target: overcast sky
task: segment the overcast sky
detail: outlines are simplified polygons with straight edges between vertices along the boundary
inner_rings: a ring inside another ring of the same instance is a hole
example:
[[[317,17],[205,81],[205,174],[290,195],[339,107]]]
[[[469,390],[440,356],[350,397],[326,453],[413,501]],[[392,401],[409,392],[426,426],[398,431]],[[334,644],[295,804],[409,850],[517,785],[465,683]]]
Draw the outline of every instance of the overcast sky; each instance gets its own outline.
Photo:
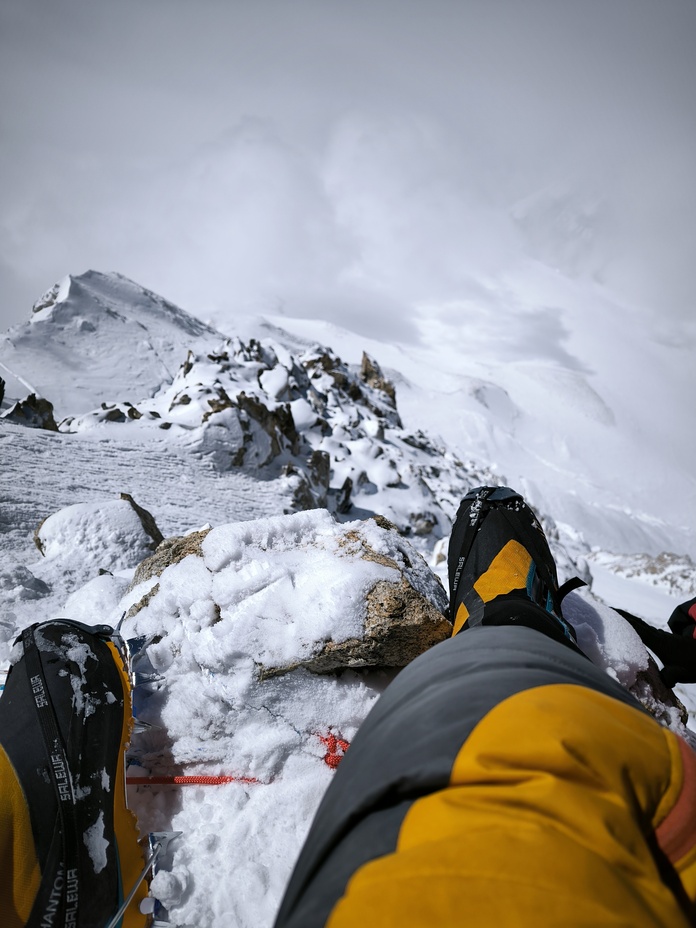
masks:
[[[421,301],[454,299],[475,277],[495,276],[524,249],[569,273],[593,275],[643,304],[681,319],[693,312],[696,251],[696,2],[682,0],[273,0],[2,0],[0,7],[0,330],[27,318],[32,304],[57,278],[91,268],[120,271],[200,315],[219,321],[235,313],[268,310],[329,318],[375,334],[399,317],[408,329],[409,308]]]

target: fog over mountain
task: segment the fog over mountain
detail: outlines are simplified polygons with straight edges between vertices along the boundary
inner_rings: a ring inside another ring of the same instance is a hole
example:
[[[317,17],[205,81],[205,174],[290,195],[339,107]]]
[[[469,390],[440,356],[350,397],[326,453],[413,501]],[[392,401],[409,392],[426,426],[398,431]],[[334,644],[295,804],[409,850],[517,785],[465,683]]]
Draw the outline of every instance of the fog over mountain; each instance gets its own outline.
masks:
[[[461,298],[472,277],[497,277],[527,254],[568,275],[585,275],[615,289],[630,302],[681,328],[693,309],[695,103],[694,98],[696,9],[682,0],[590,2],[413,2],[299,3],[160,0],[111,4],[6,0],[0,11],[3,194],[0,218],[0,328],[20,322],[38,294],[62,276],[95,267],[119,270],[220,325],[242,314],[272,311],[339,322],[354,330],[382,335],[394,326],[413,339],[421,303]]]
[[[498,439],[486,448],[508,479],[533,473],[546,492],[556,484],[567,502],[575,492],[595,500],[608,490],[644,513],[680,527],[669,548],[692,551],[696,434],[691,426],[691,397],[696,394],[694,295],[694,55],[696,12],[690,3],[611,2],[447,3],[281,3],[163,2],[104,4],[7,0],[0,11],[3,196],[0,220],[0,327],[27,321],[33,301],[56,281],[92,268],[117,271],[173,301],[226,335],[240,335],[263,318],[335,347],[353,364],[364,347],[415,385],[400,400],[412,427],[435,429],[463,454],[476,443],[481,414],[495,421]],[[478,380],[504,390],[493,397],[478,390]],[[527,428],[515,410],[527,411],[537,424]],[[598,530],[607,522],[605,499]]]

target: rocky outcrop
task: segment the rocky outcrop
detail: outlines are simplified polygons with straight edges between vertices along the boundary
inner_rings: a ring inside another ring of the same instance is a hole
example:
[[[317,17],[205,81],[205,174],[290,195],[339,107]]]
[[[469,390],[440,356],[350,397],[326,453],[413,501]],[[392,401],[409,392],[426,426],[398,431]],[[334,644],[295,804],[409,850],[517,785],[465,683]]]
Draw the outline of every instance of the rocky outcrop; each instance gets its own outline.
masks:
[[[326,507],[329,488],[330,474],[330,456],[326,452],[319,450],[313,450],[306,466],[301,469],[289,462],[283,470],[283,474],[288,480],[292,488],[293,511],[300,511]]]
[[[123,493],[120,499],[107,499],[85,503],[77,503],[59,510],[43,520],[35,531],[34,541],[43,558],[52,563],[52,568],[77,586],[105,573],[115,574],[120,571],[133,569],[154,551],[162,536],[152,515],[136,503],[130,495]]]
[[[45,309],[52,307],[56,303],[62,286],[62,281],[57,282],[43,293],[41,297],[33,304],[32,313],[37,313]]]
[[[696,563],[687,555],[680,555],[665,551],[655,556],[644,554],[614,554],[598,551],[589,555],[589,561],[628,579],[636,579],[640,581],[665,590],[672,595],[688,598],[696,587]]]
[[[241,391],[238,395],[234,404],[240,411],[239,419],[244,437],[244,442],[234,461],[235,466],[251,463],[261,466],[269,464],[286,450],[291,455],[297,455],[300,447],[300,437],[297,432],[289,404],[277,404],[272,408],[257,397]],[[259,442],[256,437],[260,429],[265,434],[266,440]]]
[[[173,536],[162,540],[153,555],[142,561],[136,568],[133,579],[129,587],[129,591],[153,577],[159,577],[164,571],[168,567],[179,562],[189,555],[201,557],[201,544],[211,529],[207,528],[189,534],[185,536]],[[137,608],[133,613],[137,612]]]
[[[442,613],[436,608],[402,576],[398,582],[380,581],[369,591],[366,600],[366,612],[363,635],[337,643],[329,641],[310,659],[283,667],[263,668],[261,677],[270,677],[303,667],[315,673],[328,673],[346,669],[373,668],[402,668],[431,647],[451,636],[452,626]]]
[[[676,720],[686,725],[688,721],[688,711],[673,691],[667,687],[660,677],[658,666],[652,656],[648,654],[648,666],[646,670],[639,671],[633,684],[627,688],[632,694],[656,720],[667,727],[673,727]]]
[[[173,536],[167,539],[162,539],[154,554],[143,561],[137,567],[127,592],[155,577],[159,577],[167,567],[180,562],[189,555],[201,557],[201,543],[211,529],[204,529],[185,536]],[[160,592],[160,584],[155,582],[137,602],[130,607],[126,613],[126,618],[131,618],[148,605],[151,600]]]
[[[621,613],[611,608],[595,596],[589,588],[585,587],[571,592],[563,599],[563,614],[576,631],[578,644],[592,663],[606,671],[637,699],[650,714],[666,727],[686,736],[687,711],[674,692],[665,685],[661,678],[657,664],[638,633]]]
[[[128,502],[140,520],[143,529],[148,536],[152,539],[153,547],[157,547],[164,539],[164,537],[159,529],[153,516],[149,511],[138,505],[131,495],[125,492],[120,494],[120,499]]]
[[[367,593],[365,603],[365,617],[362,635],[338,642],[327,641],[309,659],[284,666],[262,668],[262,677],[274,676],[301,667],[316,673],[330,673],[345,669],[374,668],[402,668],[434,645],[451,636],[452,625],[442,612],[446,609],[447,600],[437,578],[432,574],[431,596],[416,588],[407,572],[412,566],[411,559],[421,558],[413,549],[408,554],[402,543],[400,563],[394,558],[377,551],[357,531],[349,530],[341,537],[341,546],[358,546],[361,558],[392,569],[400,575],[398,580],[379,580]],[[397,527],[384,518],[378,517],[374,521],[382,531],[398,536]]]
[[[474,485],[495,482],[490,475],[475,470],[422,434],[404,430],[397,408],[395,388],[374,359],[364,353],[360,366],[346,363],[330,349],[317,346],[293,353],[279,342],[230,339],[213,350],[188,352],[171,382],[153,395],[108,403],[79,416],[62,419],[59,430],[76,433],[94,427],[134,431],[168,430],[170,440],[205,460],[219,472],[242,468],[264,480],[281,480],[285,483],[288,512],[324,507],[344,518],[362,518],[383,510],[404,534],[423,541],[423,548],[447,532],[458,501]]]
[[[396,408],[396,393],[393,383],[385,378],[379,364],[363,351],[360,373],[360,377],[363,382],[374,389],[384,393],[390,400],[395,410]]]
[[[1,416],[4,420],[31,428],[59,431],[55,420],[53,406],[49,400],[32,393],[22,400],[18,401],[7,411]]]
[[[423,559],[385,518],[339,525],[324,511],[209,529],[163,541],[154,554],[139,565],[124,603],[128,619],[135,619],[137,632],[160,636],[169,625],[169,618],[162,622],[156,617],[170,614],[172,598],[187,585],[183,575],[213,575],[205,584],[206,604],[196,603],[195,613],[208,616],[207,623],[228,623],[219,628],[242,629],[249,610],[261,609],[266,629],[279,636],[276,644],[263,634],[263,623],[252,637],[251,656],[262,680],[302,668],[320,674],[360,668],[399,668],[451,634],[451,625],[446,617],[447,597],[438,578],[429,569]],[[335,630],[327,637],[322,634],[328,610],[313,598],[301,606],[303,591],[318,584],[331,587],[329,626]],[[291,565],[288,588],[283,577],[288,558]],[[287,640],[297,641],[283,660],[277,657],[286,652]],[[234,588],[233,605],[226,598]],[[240,650],[251,646],[239,639]],[[360,631],[355,633],[357,615]]]

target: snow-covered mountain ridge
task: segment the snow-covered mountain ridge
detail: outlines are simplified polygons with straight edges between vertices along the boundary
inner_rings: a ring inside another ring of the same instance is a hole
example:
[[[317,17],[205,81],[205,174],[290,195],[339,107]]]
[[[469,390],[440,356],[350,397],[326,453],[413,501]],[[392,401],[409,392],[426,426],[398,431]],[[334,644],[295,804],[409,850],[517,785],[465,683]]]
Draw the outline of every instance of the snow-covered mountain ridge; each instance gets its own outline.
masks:
[[[110,397],[114,384],[119,382],[140,396],[147,396],[171,378],[188,348],[195,349],[199,342],[222,337],[220,333],[157,295],[120,275],[89,271],[82,275],[66,277],[51,288],[35,303],[28,323],[15,327],[0,337],[0,374],[6,382],[6,392],[13,396],[24,396],[28,390],[51,399],[58,417],[85,412]]]
[[[393,521],[403,533],[430,538],[428,547],[446,536],[460,497],[472,484],[495,480],[485,467],[459,461],[447,448],[430,440],[423,432],[404,429],[396,407],[395,391],[375,361],[364,355],[359,369],[345,364],[330,349],[318,345],[293,354],[277,339],[230,339],[197,323],[193,318],[123,278],[89,272],[86,289],[81,278],[70,279],[44,297],[26,332],[10,338],[20,355],[31,355],[32,337],[46,350],[72,351],[72,357],[62,357],[62,378],[41,390],[50,401],[54,393],[61,397],[59,431],[91,440],[167,443],[195,456],[222,473],[247,472],[267,480],[280,480],[290,490],[295,510],[324,506],[341,518],[365,517],[378,512]],[[89,381],[73,373],[77,355],[95,360]],[[160,334],[156,349],[151,331],[145,341],[139,328],[144,305],[146,325]],[[60,342],[46,342],[40,327],[58,327]],[[103,360],[117,337],[116,364],[104,369]],[[36,379],[37,370],[29,364],[28,378]],[[98,398],[101,405],[79,412]]]

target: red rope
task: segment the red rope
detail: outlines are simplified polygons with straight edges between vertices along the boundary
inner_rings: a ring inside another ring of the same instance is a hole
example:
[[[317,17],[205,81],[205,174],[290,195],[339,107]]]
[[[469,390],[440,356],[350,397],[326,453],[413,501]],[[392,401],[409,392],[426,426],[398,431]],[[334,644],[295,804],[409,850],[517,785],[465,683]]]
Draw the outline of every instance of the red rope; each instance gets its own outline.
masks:
[[[329,732],[328,736],[323,736],[317,733],[320,740],[328,749],[323,759],[326,764],[333,769],[337,768],[349,746],[348,742],[342,739],[336,737],[333,733]]]
[[[244,776],[174,775],[159,775],[155,776],[126,776],[126,783],[133,786],[188,785],[220,785],[233,782],[239,782],[247,784],[257,784],[261,782],[257,778]],[[329,732],[326,736],[316,733],[316,735],[327,748],[323,760],[332,770],[337,768],[349,746],[348,742]]]
[[[160,775],[143,777],[131,776],[126,776],[126,784],[131,785],[219,785],[234,782],[240,782],[249,784],[261,782],[255,778],[249,777],[194,775],[186,776]]]

